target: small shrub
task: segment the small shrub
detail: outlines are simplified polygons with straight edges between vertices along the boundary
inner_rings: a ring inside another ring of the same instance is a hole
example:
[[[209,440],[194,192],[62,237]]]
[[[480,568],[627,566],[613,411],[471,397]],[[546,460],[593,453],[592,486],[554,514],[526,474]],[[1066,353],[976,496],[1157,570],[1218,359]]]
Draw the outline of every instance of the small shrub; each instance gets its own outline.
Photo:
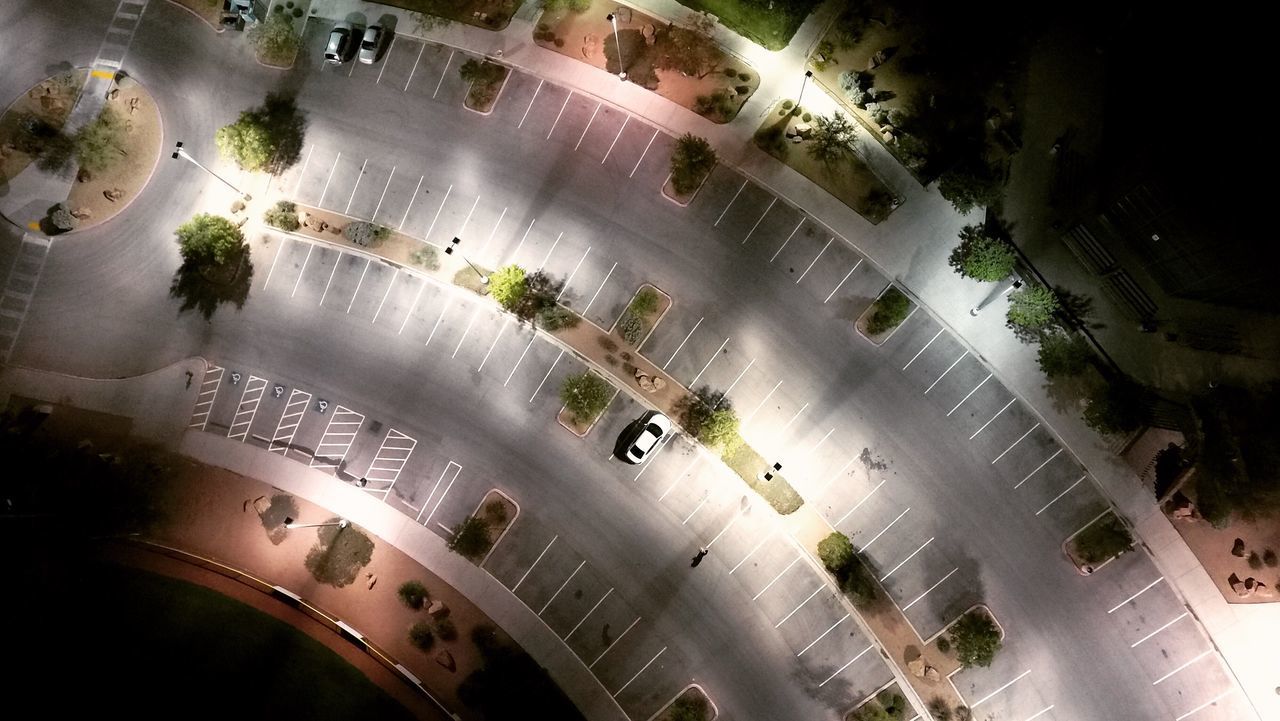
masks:
[[[619,347],[617,343],[613,339],[606,336],[601,336],[598,341],[600,346],[606,351],[611,353],[617,351]]]
[[[302,8],[298,7],[293,9],[292,13],[294,18],[299,18],[303,17],[304,13]]]
[[[437,248],[430,246],[424,246],[410,253],[409,259],[411,263],[432,271],[436,270],[440,267]]]
[[[494,499],[485,505],[485,512],[497,523],[504,523],[507,519],[507,513],[505,504],[500,499]]]
[[[945,654],[950,652],[951,648],[951,644],[949,638],[945,636],[941,636],[936,640],[936,644],[939,651],[940,652]]]
[[[273,9],[272,11],[275,13],[281,13],[285,10],[284,6],[280,5],[276,5]]]
[[[353,221],[344,228],[343,233],[348,240],[362,247],[378,247],[390,234],[390,230],[384,226],[362,221]]]
[[[455,625],[451,619],[445,617],[436,621],[434,627],[435,634],[441,639],[445,641],[452,641],[457,639],[458,635]]]
[[[286,7],[291,9],[295,7],[295,2],[292,0],[288,0],[285,4]]]
[[[808,112],[804,112],[802,115],[803,122],[808,123],[812,121],[812,115]]]
[[[420,610],[425,604],[429,596],[428,589],[420,582],[413,579],[402,584],[396,592],[401,601],[407,607],[414,610]]]
[[[292,202],[282,199],[264,213],[264,221],[269,225],[287,231],[296,231],[300,226],[296,210],[296,205]]]
[[[549,25],[544,22],[539,22],[537,25],[537,30],[541,32],[545,32],[545,31],[549,30]]]
[[[1260,555],[1256,552],[1250,552],[1247,559],[1247,563],[1251,569],[1256,570],[1263,568],[1263,561]]]
[[[606,408],[611,398],[612,386],[593,372],[587,370],[580,374],[568,376],[563,383],[560,393],[560,398],[573,417],[574,422],[583,425],[593,422]]]
[[[422,651],[429,651],[434,644],[435,639],[431,624],[430,622],[423,620],[415,623],[411,627],[409,631],[409,639],[412,645]]]
[[[934,697],[927,703],[927,709],[931,716],[937,721],[951,721],[952,717],[952,711],[945,699],[941,697]]]
[[[989,667],[996,653],[1002,646],[998,628],[988,614],[979,608],[962,616],[950,629],[951,640],[955,645],[960,663],[967,667],[978,666]]]
[[[751,75],[744,71],[737,73],[738,79],[743,82],[749,82],[751,79]]]
[[[640,341],[644,328],[643,323],[639,316],[629,310],[623,314],[617,326],[620,334],[627,343],[634,346]]]
[[[554,305],[541,310],[537,317],[537,321],[545,330],[553,331],[565,328],[572,328],[577,326],[580,320],[576,314],[560,305]]]
[[[954,721],[970,721],[972,718],[972,712],[970,708],[962,704],[956,707],[954,711]]]
[[[1277,566],[1280,561],[1278,561],[1276,552],[1272,549],[1266,549],[1263,554],[1262,559],[1265,565],[1273,568]]]
[[[657,292],[651,288],[645,287],[639,291],[631,303],[629,308],[633,313],[644,316],[654,312],[657,310],[659,298]]]
[[[739,85],[734,88],[735,92],[739,95],[746,95],[750,93],[750,87],[746,85]]]
[[[564,39],[560,37],[555,37],[553,43],[558,48],[562,48],[565,43]]]
[[[488,551],[490,544],[488,536],[488,525],[482,518],[470,516],[455,527],[454,532],[447,545],[449,549],[465,557],[472,559],[478,558]]]
[[[737,70],[732,67],[725,67],[723,72],[726,77],[732,78],[737,75]]]
[[[890,287],[873,305],[873,310],[866,324],[867,333],[872,336],[878,335],[894,328],[904,321],[910,309],[908,298],[895,287]]]
[[[795,105],[794,101],[788,100],[784,100],[781,107],[785,110],[791,110]]]

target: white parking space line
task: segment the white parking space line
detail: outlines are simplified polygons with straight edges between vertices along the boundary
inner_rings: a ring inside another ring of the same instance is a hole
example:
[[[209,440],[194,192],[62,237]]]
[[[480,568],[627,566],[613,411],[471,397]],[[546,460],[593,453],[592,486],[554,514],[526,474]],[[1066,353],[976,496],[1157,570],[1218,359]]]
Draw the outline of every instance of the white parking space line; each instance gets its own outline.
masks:
[[[860,266],[862,259],[860,258],[855,264],[828,295],[823,301],[825,305],[842,286],[852,274]]]
[[[522,127],[544,83],[544,80],[540,79],[534,94],[520,121],[517,126],[518,129]]]
[[[630,114],[624,120],[624,122],[617,133],[606,154],[599,164],[604,164],[614,148],[630,119]]]
[[[1206,650],[1180,665],[1176,668],[1162,676],[1158,679],[1152,682],[1152,686],[1157,685],[1209,655],[1213,652],[1212,648]]]
[[[778,256],[802,226],[807,219],[807,218],[802,217],[797,225],[771,257],[768,262],[771,264]]]
[[[523,351],[504,382],[503,387],[507,386],[522,362],[537,337],[536,334],[531,337],[529,342]]]
[[[748,180],[744,179],[743,183],[717,219],[713,224],[713,227],[718,226],[734,203],[748,183]]]
[[[547,140],[549,140],[565,109],[569,101],[573,95],[573,91],[565,98],[564,102],[553,123],[546,137]]]
[[[679,345],[668,360],[662,367],[664,371],[674,359],[700,325],[705,318],[701,316],[695,325],[689,332]]]
[[[795,283],[798,284],[814,266],[827,249],[834,241],[834,236],[832,236],[819,252],[800,276]]]
[[[535,272],[541,271],[544,267],[562,238],[564,233],[560,232],[550,248],[537,268]]]
[[[509,319],[505,319],[503,325],[495,336],[495,337],[477,370],[477,372],[481,372],[490,357],[497,343],[510,323]]]
[[[1060,454],[1061,454],[1063,449],[1059,448],[1048,458],[1029,473],[1013,487],[1015,490],[1025,483],[1040,470],[1044,467]]]
[[[838,526],[846,519],[887,482],[887,479],[882,479],[880,483],[878,484],[861,499],[848,511],[835,522],[832,526]]]
[[[895,566],[878,580],[883,583],[885,580],[909,561],[926,547],[935,539],[932,537]]]
[[[993,377],[993,373],[989,373],[986,377],[955,405],[947,414],[948,417],[952,415],[966,401]]]
[[[730,338],[726,337],[719,348],[712,355],[704,366],[694,378],[689,385],[690,388],[696,386],[697,382],[709,367],[714,360],[718,357],[727,344]]]
[[[1038,718],[1042,716],[1052,710],[1055,706],[1051,703],[1050,705],[1028,717],[1025,721],[1033,721]]]
[[[339,469],[360,427],[363,423],[365,416],[339,405],[334,412],[315,450],[310,467]],[[332,454],[326,448],[339,450],[336,464],[318,460],[322,458],[332,458]]]
[[[834,426],[824,435],[822,439],[811,448],[805,455],[813,455],[828,439],[834,432]]]
[[[582,625],[612,593],[614,589],[612,586],[609,590],[604,593],[601,597],[570,631],[561,640],[566,640],[576,632]]]
[[[701,459],[701,454],[695,454],[683,471],[675,476],[672,483],[662,495],[658,497],[658,502],[660,502],[675,489],[689,472]]]
[[[533,218],[514,250],[509,257],[513,263],[523,246],[537,218]]]
[[[757,360],[753,357],[749,363],[738,375],[729,386],[722,394],[721,398],[721,402],[728,397],[730,393],[745,374],[754,364]]]
[[[295,296],[308,263],[315,246],[312,244],[308,244],[308,250],[303,263],[302,268],[293,288],[290,295],[291,298]]]
[[[508,207],[504,207],[499,218],[495,224],[484,244],[477,252],[477,256],[483,255],[483,253],[487,250],[508,210]]]
[[[889,530],[909,512],[910,507],[908,507],[869,541],[859,549],[859,552],[865,552],[869,547]]]
[[[809,650],[826,636],[838,626],[850,618],[850,614],[846,613],[845,615],[834,623],[826,630],[809,643],[806,647],[796,654],[797,659]]]
[[[785,434],[790,427],[809,406],[810,404],[806,402],[777,434],[780,437]]]
[[[467,214],[456,236],[460,238],[465,237],[465,233],[467,226],[468,226],[481,197],[479,194]]]
[[[366,259],[366,264],[363,269],[355,291],[345,313],[350,314],[356,298],[362,285],[363,281],[371,263],[371,259]]]
[[[1184,612],[1132,644],[1131,643],[1131,648],[1135,648],[1139,645],[1145,642],[1189,615],[1189,612],[1185,611]]]
[[[992,698],[1029,674],[1031,671],[1028,669],[1012,680],[997,689],[986,696],[971,704],[969,708],[974,709]]]
[[[991,464],[992,466],[1007,454],[1023,440],[1038,428],[1041,424],[1038,422],[1015,441],[992,461]]]
[[[779,628],[784,623],[788,620],[814,597],[826,587],[825,583],[820,583],[818,587],[789,613],[785,616],[775,625],[775,629]]]
[[[376,221],[377,215],[384,200],[390,184],[393,178],[397,166],[393,166],[383,190],[380,196],[374,212],[370,219]]]
[[[310,158],[315,148],[314,142],[309,148],[305,159],[298,176],[292,195],[297,198],[301,182],[304,176],[309,163]]]
[[[823,686],[841,673],[861,657],[873,648],[875,644],[872,644],[865,648],[842,666],[829,677],[819,684],[819,688]]]
[[[1109,610],[1107,613],[1111,614],[1120,609],[1120,608],[1134,600],[1150,589],[1165,579],[1161,576],[1146,586]]]
[[[581,569],[586,564],[584,559],[567,578],[538,612],[538,615],[541,616],[564,588],[567,586],[572,579]]]
[[[1206,702],[1177,717],[1174,721],[1182,721],[1192,715],[1203,709],[1215,704],[1233,692],[1237,689],[1233,686],[1226,691]]]
[[[937,333],[909,360],[907,364],[903,366],[902,370],[907,370],[924,351],[942,334],[943,330],[939,329]]]
[[[320,201],[316,204],[320,207],[324,207],[324,201],[338,163],[340,162],[341,152],[339,151],[328,175],[322,191],[322,195]]]
[[[376,79],[375,84],[379,84],[382,76],[388,64],[389,56],[390,58],[396,40],[398,36],[393,34],[392,40],[388,47],[387,51],[382,59],[382,66]]]
[[[452,184],[450,184],[447,190],[428,230],[423,239],[429,239],[439,218],[443,208],[452,190]]]
[[[642,619],[638,616],[624,631],[618,638],[603,651],[597,657],[588,667],[590,669],[603,658],[605,654],[614,647],[618,646],[623,637]]]
[[[814,496],[815,498],[821,496],[859,457],[857,454],[848,460],[847,462],[816,490]]]
[[[741,559],[730,571],[731,575],[759,550],[765,543],[771,539],[773,534],[771,532],[770,534],[761,539],[751,550],[748,554]]]
[[[404,88],[404,92],[408,91],[411,82],[418,66],[421,58],[425,49],[426,44],[424,41],[418,55],[411,69],[410,75],[407,79]]]
[[[781,571],[763,588],[751,600],[756,601],[784,575],[799,562],[801,556],[797,554],[797,557]]]
[[[750,238],[776,202],[778,198],[774,197],[760,217],[753,226],[740,244],[744,245]]]
[[[438,509],[445,497],[460,474],[462,469],[461,465],[453,461],[449,461],[436,483],[419,513],[417,520],[424,525],[428,525],[431,518]],[[439,487],[450,470],[455,469],[452,477],[437,501],[430,514],[427,515],[426,520],[422,519],[422,514],[430,503],[432,498]]]
[[[556,301],[559,301],[569,286],[569,285],[587,256],[591,250],[591,246],[589,246],[571,272],[556,297]]]
[[[277,263],[287,243],[291,239],[284,237],[281,242],[274,257],[267,276],[264,282],[263,289],[265,292],[273,275]]]
[[[656,128],[651,138],[632,170],[628,177],[633,177],[654,141],[659,131]]]
[[[442,308],[437,320],[432,329],[427,340],[424,344],[424,348],[429,345],[439,327],[444,316],[451,304],[453,299],[451,296],[446,301]]]
[[[589,120],[588,124],[584,128],[574,148],[575,152],[579,148],[596,116],[602,104],[598,103]]]
[[[222,379],[224,372],[222,367],[211,365],[204,374],[197,398],[197,402],[193,409],[192,419],[189,427],[205,430],[210,412]]]
[[[443,81],[447,74],[448,69],[457,50],[451,50],[450,55],[446,62],[442,74],[432,95],[433,100],[436,97],[442,85]]]
[[[665,645],[652,659],[648,662],[629,680],[612,695],[615,699],[651,665],[668,649]]]
[[[363,161],[356,183],[355,183],[344,212],[345,214],[349,214],[354,198],[367,167],[368,158]]]
[[[545,383],[563,355],[565,351],[561,350],[543,378],[529,399],[529,403],[532,403],[534,399]]]
[[[598,297],[603,288],[610,278],[618,263],[614,262],[604,279],[601,283],[596,292],[581,313],[584,317],[591,306]]]
[[[363,477],[372,481],[390,482],[390,486],[385,491],[390,491],[394,486],[399,476],[416,446],[417,440],[392,428],[388,433]]]
[[[422,280],[413,302],[403,321],[398,331],[398,335],[402,334],[409,321],[416,309],[427,283],[425,280]]]
[[[370,323],[375,323],[375,324],[396,281],[398,279],[399,271],[396,271],[393,275],[392,279],[384,293],[384,297],[380,302]]]
[[[335,261],[321,298],[318,305],[322,306],[331,286],[332,281],[336,274],[336,271],[341,262],[343,253],[339,252],[338,257]]]
[[[1036,512],[1036,516],[1040,515],[1057,501],[1066,495],[1083,481],[1088,476],[1086,475],[1081,477],[1062,492],[1056,496],[1043,507]]]
[[[966,350],[928,387],[924,393],[926,395],[940,382],[948,375],[951,370],[968,355],[968,351]]]
[[[420,178],[411,197],[411,202],[407,205],[401,220],[397,227],[398,230],[402,228],[404,223],[407,219],[409,212],[412,207],[418,193],[420,189],[425,176],[420,174]]]
[[[706,502],[709,498],[709,491],[704,491],[701,499],[699,502],[682,521],[681,525],[686,525],[687,523]]]
[[[312,397],[310,393],[292,388],[290,395],[268,448],[269,452],[279,452],[285,455],[292,443],[294,436]]]
[[[558,538],[558,534],[556,534],[542,551],[517,582],[511,589],[513,594],[530,574],[534,567],[536,567]]]
[[[901,609],[904,613],[918,602],[948,579],[959,570],[958,567],[949,572],[944,577],[936,582],[913,600]]]
[[[250,375],[244,389],[231,425],[228,431],[228,438],[245,441],[267,383],[266,379]]]
[[[969,437],[969,440],[973,440],[979,434],[1015,402],[1016,397],[1011,399],[1007,404],[998,411],[976,431]]]
[[[750,422],[779,387],[783,382],[780,380],[750,414],[743,420],[742,425],[744,426]]]
[[[456,358],[456,356],[469,333],[477,317],[483,308],[478,306],[470,318],[464,332],[460,338],[450,358]]]
[[[658,443],[653,450],[649,452],[643,461],[639,470],[632,481],[638,481],[641,476],[652,464],[653,460],[675,434],[671,433],[664,436]]]

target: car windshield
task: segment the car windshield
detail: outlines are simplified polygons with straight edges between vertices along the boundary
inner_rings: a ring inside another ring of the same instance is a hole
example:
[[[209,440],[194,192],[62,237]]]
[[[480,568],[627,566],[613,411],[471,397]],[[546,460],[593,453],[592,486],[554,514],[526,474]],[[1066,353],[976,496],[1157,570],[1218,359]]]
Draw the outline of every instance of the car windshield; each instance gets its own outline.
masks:
[[[376,48],[377,44],[376,39],[365,39],[362,44],[362,48],[366,50],[371,50]]]

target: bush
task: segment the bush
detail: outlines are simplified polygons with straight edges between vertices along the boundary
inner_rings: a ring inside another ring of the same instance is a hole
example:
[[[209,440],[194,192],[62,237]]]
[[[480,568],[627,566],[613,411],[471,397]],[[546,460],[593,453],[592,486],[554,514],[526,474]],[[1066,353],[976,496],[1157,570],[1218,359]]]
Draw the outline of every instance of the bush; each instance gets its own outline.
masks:
[[[560,393],[560,397],[576,424],[585,425],[594,421],[605,409],[611,399],[612,386],[598,375],[587,369],[580,374],[568,376],[563,383]]]
[[[960,663],[967,667],[978,666],[989,667],[996,653],[1002,646],[998,628],[988,614],[980,608],[963,615],[950,629],[951,641],[955,646]]]
[[[1262,559],[1265,565],[1273,568],[1280,564],[1280,559],[1277,558],[1276,552],[1272,549],[1266,549],[1263,554]]]
[[[441,639],[445,641],[452,641],[457,639],[458,635],[455,625],[451,619],[446,617],[436,620],[434,626],[435,634]]]
[[[1089,427],[1102,434],[1127,433],[1135,430],[1145,421],[1141,388],[1126,378],[1120,378],[1094,389],[1087,401],[1083,415],[1083,419]]]
[[[812,115],[808,112],[804,112],[802,115],[802,122],[808,123],[812,121]]]
[[[435,640],[430,621],[421,620],[413,624],[409,631],[409,640],[413,646],[425,652],[430,650],[434,644]]]
[[[896,327],[904,321],[910,309],[910,303],[908,298],[893,285],[872,305],[873,310],[865,325],[868,335],[877,336]]]
[[[1038,360],[1041,370],[1050,378],[1077,376],[1085,370],[1093,357],[1093,353],[1086,340],[1080,335],[1063,331],[1053,330],[1041,334],[1038,352]]]
[[[1261,569],[1263,566],[1263,560],[1255,550],[1249,553],[1247,558],[1247,562],[1250,569],[1257,570]]]
[[[344,236],[350,241],[362,247],[371,247],[375,248],[390,235],[390,229],[383,226],[363,221],[352,221],[343,229]]]
[[[264,219],[267,224],[286,231],[296,231],[300,226],[295,203],[282,199],[264,213]]]
[[[292,14],[294,18],[303,18],[304,13],[302,8],[298,7],[293,9]]]
[[[695,392],[687,395],[677,403],[676,409],[681,418],[681,422],[685,429],[698,440],[709,447],[718,447],[725,451],[732,450],[732,445],[740,440],[738,433],[739,420],[730,403],[721,393],[711,391],[706,385]]]
[[[81,167],[93,172],[105,171],[117,163],[126,154],[123,148],[126,132],[124,123],[110,106],[103,108],[97,118],[82,128],[76,133],[74,142],[76,157]]]
[[[439,255],[436,247],[423,245],[424,246],[412,252],[409,257],[411,263],[432,271],[439,269]]]
[[[634,346],[640,341],[644,329],[644,325],[639,316],[629,310],[621,316],[618,325],[618,330],[620,334],[627,343]]]
[[[644,287],[637,294],[629,306],[629,310],[633,313],[643,317],[656,311],[658,307],[659,296],[656,291],[649,287]]]
[[[232,260],[239,258],[244,246],[243,236],[239,228],[227,218],[208,214],[199,214],[178,228],[176,232],[181,254],[185,262],[200,266],[221,266]]]
[[[904,696],[899,693],[894,693],[886,689],[876,695],[876,701],[885,711],[892,718],[900,720],[904,718],[909,707]]]
[[[961,276],[985,282],[994,282],[1008,277],[1013,271],[1016,260],[1016,252],[1004,239],[988,235],[979,225],[968,225],[961,229],[959,235],[961,242],[953,251],[949,258],[949,264]]]
[[[460,523],[455,528],[452,536],[447,544],[449,549],[465,557],[473,560],[481,556],[490,549],[490,543],[488,535],[488,524],[481,518],[472,515]]]
[[[526,289],[526,273],[520,266],[512,264],[499,269],[490,276],[489,289],[490,293],[504,309],[510,311],[515,309],[525,295]]]
[[[428,589],[420,582],[415,580],[410,580],[401,584],[397,591],[397,595],[405,606],[413,610],[420,610],[425,604],[429,597]]]
[[[686,133],[677,140],[676,146],[671,158],[671,181],[676,192],[681,195],[690,194],[698,188],[717,162],[717,155],[706,139]]]
[[[79,219],[72,214],[66,203],[58,203],[51,208],[49,212],[49,222],[58,232],[67,232],[75,229],[79,224]]]
[[[791,110],[795,105],[794,101],[788,100],[784,100],[781,107],[785,110]]]
[[[537,321],[545,330],[554,331],[559,329],[576,327],[580,321],[580,317],[566,308],[559,305],[554,305],[541,310],[537,317]]]
[[[931,716],[937,721],[951,721],[952,717],[952,712],[948,704],[947,700],[941,697],[934,697],[927,703],[927,709]]]
[[[825,568],[833,574],[838,574],[844,571],[853,560],[855,552],[851,542],[845,534],[838,532],[832,532],[818,544],[818,554]]]
[[[732,67],[725,67],[722,72],[725,76],[729,78],[734,78],[737,74],[737,70]]]
[[[1059,310],[1060,306],[1057,296],[1052,289],[1037,285],[1030,285],[1009,295],[1009,304],[1006,317],[1008,327],[1012,329],[1024,340],[1037,337],[1037,332],[1050,326],[1053,322],[1055,313]]]
[[[751,79],[751,75],[744,71],[742,71],[737,74],[738,79],[743,82],[749,82]]]
[[[936,640],[936,644],[939,651],[944,654],[949,653],[951,649],[951,643],[947,636],[941,636]]]
[[[1072,540],[1072,546],[1077,557],[1085,563],[1095,566],[1128,550],[1133,545],[1133,539],[1129,531],[1114,514],[1109,514],[1085,529]]]

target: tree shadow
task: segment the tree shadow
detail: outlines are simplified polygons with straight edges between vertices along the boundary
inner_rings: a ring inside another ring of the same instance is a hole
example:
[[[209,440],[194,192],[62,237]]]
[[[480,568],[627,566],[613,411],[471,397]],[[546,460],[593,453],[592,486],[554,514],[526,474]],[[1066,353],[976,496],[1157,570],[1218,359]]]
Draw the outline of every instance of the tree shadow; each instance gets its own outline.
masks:
[[[304,113],[298,109],[294,93],[285,91],[268,93],[261,107],[256,110],[272,140],[275,152],[266,169],[274,175],[278,175],[294,165],[299,161],[304,143],[307,121]]]
[[[234,269],[211,267],[192,261],[184,261],[176,273],[170,287],[170,296],[182,301],[178,314],[193,310],[198,312],[208,322],[222,303],[232,303],[238,311],[247,301],[253,274],[253,267],[246,248],[234,265]]]

